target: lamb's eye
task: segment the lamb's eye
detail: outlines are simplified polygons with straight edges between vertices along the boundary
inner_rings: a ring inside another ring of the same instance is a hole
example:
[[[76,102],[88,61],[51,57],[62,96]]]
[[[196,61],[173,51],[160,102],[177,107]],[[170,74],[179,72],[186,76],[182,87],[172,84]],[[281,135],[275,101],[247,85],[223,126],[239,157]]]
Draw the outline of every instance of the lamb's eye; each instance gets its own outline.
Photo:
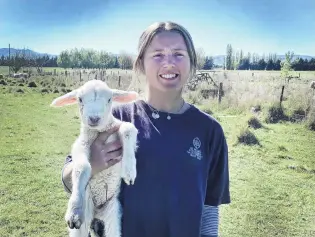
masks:
[[[79,97],[79,102],[82,103],[82,99],[83,98]]]
[[[112,102],[111,101],[111,98],[109,98],[108,103]]]

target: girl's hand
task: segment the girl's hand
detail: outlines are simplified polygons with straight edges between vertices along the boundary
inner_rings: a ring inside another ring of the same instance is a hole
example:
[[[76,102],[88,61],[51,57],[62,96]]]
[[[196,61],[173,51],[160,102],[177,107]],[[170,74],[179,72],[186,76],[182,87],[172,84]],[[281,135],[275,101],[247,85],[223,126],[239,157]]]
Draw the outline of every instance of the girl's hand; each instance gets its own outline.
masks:
[[[115,140],[108,143],[105,143],[109,136],[117,132],[119,128],[119,125],[107,131],[99,134],[99,135],[92,144],[91,147],[91,158],[92,176],[103,170],[108,168],[114,165],[120,161],[121,161],[122,155],[122,145],[120,141],[121,140]]]

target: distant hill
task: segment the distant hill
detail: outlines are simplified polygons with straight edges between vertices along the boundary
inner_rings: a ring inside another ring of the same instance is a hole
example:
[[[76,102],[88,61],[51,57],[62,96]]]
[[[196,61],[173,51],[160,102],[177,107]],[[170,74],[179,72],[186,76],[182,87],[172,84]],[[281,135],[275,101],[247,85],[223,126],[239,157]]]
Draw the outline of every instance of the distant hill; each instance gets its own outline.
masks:
[[[26,55],[37,56],[41,55],[39,56],[47,55],[51,57],[55,57],[59,55],[55,55],[44,53],[35,52],[35,51],[29,49],[25,49]],[[217,56],[213,56],[214,60],[214,64],[221,66],[224,63],[224,59],[225,55],[215,55]],[[297,58],[301,58],[311,60],[309,59],[315,58],[315,56],[303,55],[294,55],[293,60],[294,60]],[[0,58],[2,55],[7,56],[9,55],[9,49],[7,48],[0,48]],[[10,51],[11,51],[11,55],[15,54],[18,51],[24,50],[22,49],[17,49],[11,48]],[[281,61],[285,59],[285,55],[277,55],[277,58],[281,60]]]
[[[43,56],[47,55],[51,57],[53,56],[54,57],[58,55],[55,55],[44,53],[35,52],[35,51],[29,49],[25,49],[25,53],[25,54],[33,57],[36,56]],[[9,56],[9,48],[0,48],[0,58],[2,55],[6,57],[7,56]],[[24,50],[24,49],[20,49],[10,48],[10,54],[13,55],[18,52],[20,52]]]
[[[224,62],[224,59],[225,55],[215,55],[217,56],[213,56],[214,60],[214,64],[222,66]],[[315,58],[315,56],[303,55],[295,55],[293,56],[293,60],[294,60],[298,58],[301,58],[305,60],[306,59],[311,60],[309,59]],[[277,59],[280,59],[282,62],[285,58],[285,55],[277,55]]]

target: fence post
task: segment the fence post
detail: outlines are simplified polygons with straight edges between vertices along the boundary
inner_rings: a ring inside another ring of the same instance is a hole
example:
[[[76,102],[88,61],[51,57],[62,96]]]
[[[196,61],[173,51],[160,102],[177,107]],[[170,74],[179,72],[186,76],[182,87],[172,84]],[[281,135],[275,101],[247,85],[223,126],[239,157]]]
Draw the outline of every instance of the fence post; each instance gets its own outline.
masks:
[[[219,85],[218,95],[218,99],[219,105],[221,103],[223,91],[223,84],[221,81]]]
[[[283,84],[280,98],[280,108],[282,105],[283,97],[284,91],[284,87],[285,87]]]
[[[122,86],[121,85],[121,76],[119,76],[118,81],[118,87]]]

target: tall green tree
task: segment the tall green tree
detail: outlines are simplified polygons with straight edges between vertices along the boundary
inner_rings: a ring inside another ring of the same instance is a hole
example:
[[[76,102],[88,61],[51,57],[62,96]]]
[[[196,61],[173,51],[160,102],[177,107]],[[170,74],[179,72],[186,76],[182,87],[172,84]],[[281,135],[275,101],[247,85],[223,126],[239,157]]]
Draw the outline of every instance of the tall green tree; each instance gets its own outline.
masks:
[[[226,48],[226,53],[225,68],[228,70],[232,70],[233,68],[233,50],[231,44],[228,44]]]
[[[285,53],[285,59],[281,64],[281,75],[283,78],[287,78],[289,75],[290,71],[294,70],[292,68],[292,61],[294,54],[292,51],[287,51],[289,52]]]

